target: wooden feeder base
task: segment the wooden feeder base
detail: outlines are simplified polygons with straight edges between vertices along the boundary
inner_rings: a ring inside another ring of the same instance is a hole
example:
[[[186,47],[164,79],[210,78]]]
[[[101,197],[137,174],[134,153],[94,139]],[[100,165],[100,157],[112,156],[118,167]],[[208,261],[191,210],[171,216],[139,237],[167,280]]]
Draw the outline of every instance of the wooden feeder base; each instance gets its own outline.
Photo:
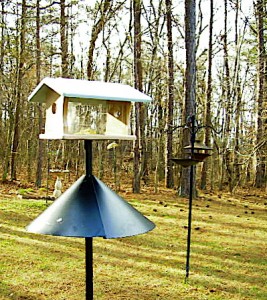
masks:
[[[58,135],[48,134],[41,134],[39,135],[40,139],[56,140],[60,139],[61,140],[136,140],[136,136],[132,135],[106,135],[94,134],[96,135],[90,134],[65,134]]]

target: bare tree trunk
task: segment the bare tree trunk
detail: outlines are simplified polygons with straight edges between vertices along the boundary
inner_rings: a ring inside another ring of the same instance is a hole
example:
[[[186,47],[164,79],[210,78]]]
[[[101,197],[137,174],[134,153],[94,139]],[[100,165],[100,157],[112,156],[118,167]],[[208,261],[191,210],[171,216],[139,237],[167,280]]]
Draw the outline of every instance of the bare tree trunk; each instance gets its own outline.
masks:
[[[135,103],[135,122],[136,124],[135,131],[137,139],[136,139],[134,147],[134,168],[133,191],[135,193],[140,193],[141,179],[142,179],[146,182],[148,178],[147,155],[146,143],[145,138],[145,127],[147,116],[146,109],[143,103]],[[141,49],[142,40],[141,25],[141,11],[142,1],[138,0],[134,0],[133,3],[134,25],[134,68],[135,88],[142,92],[143,91],[142,78],[142,72]]]
[[[257,156],[257,163],[256,170],[255,187],[259,188],[263,187],[265,179],[265,165],[264,160],[265,154],[263,153],[264,145],[263,141],[264,129],[263,119],[264,97],[264,86],[265,86],[264,82],[265,78],[264,74],[265,66],[265,58],[264,35],[264,0],[258,0],[256,3],[256,11],[258,30],[258,89],[257,102],[258,106],[257,127],[257,145],[258,149],[256,154]],[[258,146],[261,144],[263,146]]]
[[[173,164],[171,160],[172,154],[173,133],[172,129],[173,125],[173,116],[174,94],[174,71],[173,52],[173,48],[172,25],[172,0],[166,0],[166,9],[167,27],[168,49],[168,90],[167,113],[167,121],[166,119],[167,127],[167,134],[166,149],[165,164],[166,168],[165,181],[165,185],[167,188],[171,188],[174,186],[173,177]]]
[[[141,51],[141,0],[133,0],[134,27],[134,68],[135,88],[142,91],[142,74]],[[134,145],[134,167],[133,190],[134,193],[140,193],[142,167],[141,166],[141,151],[145,151],[145,149],[142,149],[142,138],[141,122],[141,118],[143,114],[142,112],[143,108],[141,103],[135,103],[135,131],[136,139]]]
[[[16,82],[16,91],[15,95],[16,99],[15,109],[14,128],[12,145],[11,154],[11,180],[16,180],[17,174],[16,175],[17,167],[17,155],[20,137],[19,133],[20,125],[20,117],[22,96],[21,94],[23,74],[24,69],[25,51],[25,33],[26,29],[25,25],[26,21],[26,0],[23,0],[22,3],[21,20],[20,33],[20,37],[19,42],[20,40],[19,55],[18,59],[19,61]]]
[[[1,29],[1,33],[0,50],[0,72],[1,78],[3,75],[3,70],[4,54],[4,50],[5,42],[4,33],[5,15],[5,2],[3,1],[1,1],[1,25],[2,23]]]
[[[94,58],[95,44],[98,37],[108,19],[108,13],[110,9],[112,2],[113,1],[107,0],[104,1],[102,0],[100,4],[101,14],[99,18],[94,24],[92,30],[91,37],[89,45],[88,55],[87,72],[87,76],[88,80],[92,80],[93,78],[93,64]]]
[[[41,77],[41,53],[40,32],[40,0],[36,0],[36,84],[40,83]],[[36,187],[41,187],[42,181],[42,171],[43,161],[44,145],[42,140],[38,138],[37,160],[36,181],[35,183]],[[41,133],[43,125],[43,121],[42,104],[38,102],[37,106],[38,124],[38,132]]]
[[[154,132],[155,138],[155,146],[156,150],[155,157],[155,167],[154,186],[154,190],[156,194],[158,191],[158,185],[160,180],[164,179],[164,164],[163,166],[164,158],[164,129],[164,125],[163,108],[161,102],[161,96],[159,96],[159,100],[157,116],[157,121],[159,129],[158,132]]]
[[[241,122],[240,117],[241,119],[242,100],[242,96],[240,78],[240,42],[241,38],[239,38],[239,31],[238,24],[239,16],[240,4],[239,0],[236,0],[236,4],[235,25],[235,46],[236,52],[234,72],[235,76],[234,77],[234,99],[236,99],[235,116],[235,135],[234,146],[233,179],[233,189],[235,189],[240,182],[241,178],[241,170],[239,154],[240,152],[240,136]]]
[[[65,0],[60,0],[60,31],[61,51],[61,69],[62,77],[69,77],[68,58],[68,48],[67,31],[66,16],[65,12],[66,8]]]
[[[224,39],[223,43],[224,55],[224,68],[225,66],[224,83],[223,92],[226,99],[225,118],[225,124],[223,134],[223,157],[222,168],[226,170],[227,180],[230,192],[234,191],[233,190],[233,170],[232,157],[230,160],[231,144],[230,146],[231,128],[231,121],[233,109],[232,104],[233,106],[231,94],[230,73],[229,61],[228,46],[228,0],[224,0],[224,33],[223,37]],[[224,176],[224,172],[222,172],[221,187],[223,186]]]
[[[212,90],[212,71],[213,49],[213,18],[214,20],[213,0],[210,0],[210,11],[209,32],[209,43],[208,64],[208,70],[207,91],[206,107],[205,118],[206,127],[205,130],[205,144],[210,147],[211,139],[211,128],[210,130],[211,122],[211,112]],[[203,163],[201,177],[201,189],[206,190],[207,188],[207,176],[210,165],[210,160],[208,157]]]
[[[196,41],[195,37],[196,29],[196,5],[195,0],[185,0],[185,35],[186,57],[186,64],[185,87],[185,105],[184,116],[185,122],[188,117],[196,114]],[[188,196],[189,194],[190,178],[189,174],[191,169],[187,168],[182,168],[180,187],[179,192],[181,196]],[[184,130],[183,135],[183,146],[190,144],[190,135],[188,130]]]
[[[2,105],[3,86],[4,80],[4,76],[3,72],[4,68],[4,57],[5,39],[4,35],[5,13],[5,5],[4,1],[1,1],[1,24],[2,24],[1,28],[0,47],[0,96],[0,104]],[[1,142],[0,145],[1,145],[0,156],[1,165],[4,164],[5,150],[6,152],[4,145],[4,137],[5,137],[3,125],[2,126],[3,120],[3,111],[4,110],[0,109],[0,135],[2,138],[3,145]]]

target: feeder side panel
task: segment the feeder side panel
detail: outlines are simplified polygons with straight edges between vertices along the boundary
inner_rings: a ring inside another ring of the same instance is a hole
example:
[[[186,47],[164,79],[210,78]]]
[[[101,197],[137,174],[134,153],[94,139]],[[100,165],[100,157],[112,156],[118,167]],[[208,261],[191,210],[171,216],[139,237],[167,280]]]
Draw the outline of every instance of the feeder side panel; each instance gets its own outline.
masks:
[[[131,103],[130,102],[122,101],[109,101],[108,108],[107,120],[106,133],[108,135],[113,134],[124,135],[128,135],[129,133],[129,119],[130,115]]]
[[[64,133],[68,133],[68,117],[67,119],[68,113],[68,108],[69,98],[65,97],[64,96],[63,109],[63,129]]]
[[[63,133],[63,96],[60,96],[55,102],[49,101],[47,101],[46,106],[46,117],[45,130],[45,134],[49,134],[53,136],[62,135]]]

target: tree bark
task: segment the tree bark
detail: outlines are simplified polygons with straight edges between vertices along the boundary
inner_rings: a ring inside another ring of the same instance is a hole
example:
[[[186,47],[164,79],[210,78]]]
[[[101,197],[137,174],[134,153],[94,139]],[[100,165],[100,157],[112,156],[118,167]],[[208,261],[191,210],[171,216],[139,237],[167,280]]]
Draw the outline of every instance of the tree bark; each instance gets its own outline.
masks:
[[[224,124],[223,137],[223,146],[222,169],[221,184],[221,188],[223,187],[224,177],[224,170],[226,170],[227,181],[230,193],[233,191],[233,170],[232,157],[230,160],[230,152],[232,152],[231,145],[231,125],[233,113],[233,104],[231,94],[230,71],[229,61],[228,46],[228,0],[224,0],[224,31],[223,40],[224,62],[224,70],[225,68],[224,81],[223,94],[226,100],[226,104],[224,116],[225,120]]]
[[[5,10],[5,4],[3,0],[1,3],[1,25],[2,23],[1,29],[0,48],[0,93],[3,94],[3,85],[4,71],[3,73],[4,67],[4,55],[5,39],[4,34]],[[1,108],[0,113],[0,134],[3,138],[4,136],[4,135],[2,123],[3,110]],[[2,159],[4,156],[5,151],[4,147],[1,147],[0,153],[1,157],[1,161],[3,161]]]
[[[173,138],[173,116],[174,94],[174,71],[173,52],[173,48],[172,25],[172,0],[166,0],[166,4],[167,34],[168,58],[168,89],[167,112],[167,121],[166,119],[167,127],[167,139],[166,143],[165,170],[166,168],[165,175],[165,186],[168,188],[173,188],[174,184],[173,179],[173,164],[171,160],[172,156],[172,152],[173,146],[172,148]]]
[[[264,136],[264,109],[266,112],[266,97],[264,89],[266,85],[265,81],[266,77],[265,72],[265,60],[266,52],[264,42],[265,44],[264,35],[264,14],[265,16],[264,7],[265,0],[258,0],[256,3],[256,12],[258,35],[258,89],[257,102],[258,106],[257,115],[257,137],[256,137],[258,149],[256,153],[257,157],[256,176],[255,181],[255,185],[257,188],[261,188],[264,186],[266,178],[266,162],[265,164],[266,153],[264,153],[264,149],[266,149],[266,145],[267,141],[263,142]],[[260,143],[262,145],[259,147]]]
[[[196,41],[195,37],[196,31],[196,5],[195,0],[185,0],[185,36],[186,58],[185,86],[185,100],[184,119],[186,123],[188,117],[196,114]],[[182,196],[189,196],[190,178],[190,168],[182,168],[181,180],[180,185],[179,194]],[[183,146],[190,144],[190,131],[185,129],[183,133]],[[195,182],[193,185],[195,186]]]
[[[213,50],[213,30],[214,8],[213,10],[214,5],[213,0],[210,0],[210,10],[209,31],[209,42],[208,63],[208,69],[207,90],[206,106],[205,115],[205,126],[206,124],[205,133],[205,144],[210,147],[211,141],[211,128],[210,130],[211,122],[211,112],[212,90],[212,72]],[[203,163],[201,177],[201,189],[206,191],[207,187],[207,176],[209,168],[209,163],[210,161],[208,157]]]
[[[99,18],[94,24],[92,30],[91,37],[89,45],[88,55],[87,72],[87,76],[88,80],[92,80],[93,78],[93,68],[94,54],[96,41],[99,35],[108,19],[108,14],[112,1],[108,0],[105,0],[104,3],[101,0],[100,6],[101,10],[101,14]]]
[[[22,94],[21,96],[22,82],[24,69],[25,55],[25,46],[26,24],[26,0],[22,0],[22,4],[20,30],[20,37],[19,41],[20,43],[18,60],[19,60],[17,73],[16,84],[16,91],[15,95],[16,99],[15,109],[14,128],[12,144],[11,153],[11,180],[16,180],[17,174],[16,175],[17,167],[17,156],[20,137],[20,116],[21,108]]]
[[[144,153],[145,149],[144,140],[144,118],[145,116],[144,111],[144,107],[142,103],[135,103],[135,131],[136,139],[134,143],[134,167],[133,190],[134,193],[140,193],[141,186],[142,166],[141,159],[144,159]],[[141,50],[141,45],[142,41],[141,34],[141,0],[133,0],[134,27],[134,68],[135,88],[141,91],[143,90],[142,83],[142,73]]]
[[[241,117],[242,101],[242,97],[240,77],[240,49],[239,51],[241,37],[239,37],[239,33],[238,24],[239,16],[240,4],[239,0],[236,0],[235,25],[235,45],[236,53],[235,60],[234,75],[235,73],[234,80],[234,99],[236,100],[235,113],[235,134],[234,147],[233,178],[233,190],[237,186],[241,179],[241,170],[239,152],[240,154],[240,137],[241,123],[240,119]]]
[[[65,0],[60,0],[60,31],[61,51],[61,69],[62,77],[67,78],[69,77],[68,58],[68,47],[67,30],[66,13],[65,15],[66,5]]]
[[[41,77],[41,52],[40,31],[40,0],[36,0],[36,84],[40,83]],[[37,162],[36,177],[36,181],[35,183],[36,187],[41,187],[42,183],[42,171],[43,161],[44,145],[42,140],[38,138],[37,155]],[[38,133],[40,134],[42,130],[43,125],[43,121],[42,104],[38,102],[37,106],[38,126]]]

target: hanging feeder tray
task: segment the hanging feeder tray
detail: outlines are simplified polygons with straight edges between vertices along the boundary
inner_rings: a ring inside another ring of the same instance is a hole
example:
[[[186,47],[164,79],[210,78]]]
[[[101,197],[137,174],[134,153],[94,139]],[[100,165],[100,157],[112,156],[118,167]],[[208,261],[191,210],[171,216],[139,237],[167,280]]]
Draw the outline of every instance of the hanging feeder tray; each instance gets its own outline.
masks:
[[[193,148],[195,151],[208,150],[206,151],[212,150],[212,148],[198,141],[196,141],[193,145],[194,145]],[[188,145],[183,148],[186,150],[190,150],[192,149],[192,144]]]
[[[198,162],[203,162],[207,157],[211,156],[210,154],[206,153],[194,153],[193,155],[193,159],[200,161]]]
[[[179,165],[181,165],[181,166],[186,168],[187,167],[195,165],[200,162],[199,160],[190,158],[171,158],[172,161]]]

